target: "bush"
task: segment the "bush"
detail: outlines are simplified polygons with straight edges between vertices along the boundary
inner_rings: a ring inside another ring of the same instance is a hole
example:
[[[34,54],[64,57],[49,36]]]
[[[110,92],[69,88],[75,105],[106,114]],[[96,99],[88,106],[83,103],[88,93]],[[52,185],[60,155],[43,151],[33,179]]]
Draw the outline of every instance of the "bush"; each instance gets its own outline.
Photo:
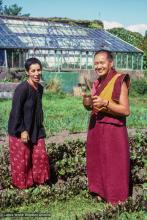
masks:
[[[10,188],[11,184],[10,170],[9,159],[8,146],[4,145],[3,145],[0,150],[0,171],[1,177],[0,182],[0,186],[2,189],[5,188]]]
[[[113,219],[111,220],[118,219],[123,219],[127,220],[132,219],[144,219],[144,214],[142,210],[143,210],[144,203],[143,200],[142,196],[138,196],[137,199],[134,200],[130,198],[125,202],[123,203],[121,203],[115,206],[110,205],[106,206],[104,210],[99,211],[99,210],[93,213],[88,213],[81,219],[86,220],[102,220]],[[135,212],[139,212],[137,211],[142,211],[142,213],[137,214],[134,216],[138,218],[130,218],[130,213]],[[141,217],[143,218],[140,218]]]
[[[147,81],[145,79],[142,79],[138,80],[132,80],[131,85],[130,91],[130,95],[133,95],[131,96],[136,95],[143,95],[147,94]]]
[[[46,90],[54,93],[58,93],[61,92],[61,86],[60,79],[58,77],[54,77],[54,78],[49,80],[49,81],[45,87]]]
[[[85,176],[86,175],[85,168],[86,161],[85,154],[85,143],[81,141],[77,140],[79,141],[73,141],[62,144],[49,144],[47,147],[47,151],[49,155],[51,164],[52,171],[54,172],[54,178],[56,178],[52,181],[57,183],[58,179],[63,179],[61,180],[65,181],[70,178],[81,177]],[[133,180],[134,184],[137,184],[144,183],[145,179],[144,167],[145,163],[145,156],[147,153],[147,137],[140,133],[137,133],[136,137],[128,139],[130,140],[131,157],[132,165],[132,170]],[[1,151],[0,160],[0,171],[2,175],[1,180],[1,184],[3,188],[9,188],[10,186],[10,180],[11,180],[9,172],[9,163],[8,148],[7,146],[3,146]]]
[[[60,144],[56,145],[56,144],[49,145],[48,150],[51,160],[51,165],[54,170],[54,167],[56,172],[57,178],[59,178],[65,180],[66,180],[69,178],[73,178],[77,176],[80,177],[82,177],[86,175],[85,166],[86,162],[85,157],[85,143],[84,143],[81,141],[70,141],[72,142],[68,142],[61,145]]]
[[[20,190],[14,189],[11,185],[11,180],[9,172],[9,165],[8,146],[3,146],[1,151],[0,158],[0,168],[1,178],[0,183],[3,189],[0,192],[0,199],[1,207],[16,206],[25,203],[37,202],[39,198],[40,199],[46,199],[49,201],[56,199],[66,199],[78,194],[82,191],[87,189],[87,181],[85,167],[85,143],[81,141],[77,140],[78,141],[73,141],[62,144],[51,144],[47,145],[47,151],[50,157],[51,169],[51,180],[49,185],[34,187],[30,188],[26,190]],[[138,132],[135,138],[130,138],[131,157],[132,165],[132,172],[133,184],[137,187],[135,199],[137,195],[141,195],[137,198],[142,201],[142,195],[143,185],[145,182],[145,156],[147,153],[147,137]],[[133,203],[137,208],[135,209],[140,209],[138,203]]]
[[[147,155],[147,134],[144,135],[138,131],[135,138],[131,138],[129,139],[130,143],[131,159],[131,164],[132,170],[131,168],[132,174],[132,179],[134,184],[140,184],[145,182],[145,168],[146,162],[145,155]]]
[[[147,67],[146,70],[143,71],[144,73],[145,80],[147,77]]]

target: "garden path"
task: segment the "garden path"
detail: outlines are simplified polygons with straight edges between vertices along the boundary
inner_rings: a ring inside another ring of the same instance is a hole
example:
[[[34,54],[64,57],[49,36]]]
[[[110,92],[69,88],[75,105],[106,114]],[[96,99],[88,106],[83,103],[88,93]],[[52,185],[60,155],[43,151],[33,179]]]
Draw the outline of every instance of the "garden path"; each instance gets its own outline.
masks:
[[[78,140],[86,141],[87,133],[85,132],[75,133],[71,133],[68,131],[65,130],[61,132],[48,137],[47,139],[46,137],[46,142],[47,144],[52,143],[61,144],[66,141],[70,141],[80,139]],[[8,137],[5,135],[0,134],[0,145],[6,144],[7,141],[8,143]],[[138,129],[130,128],[132,129],[128,129],[128,132],[129,136],[134,136],[136,134],[136,130]],[[143,128],[145,129],[140,129],[140,132],[142,132],[147,134],[147,128]]]

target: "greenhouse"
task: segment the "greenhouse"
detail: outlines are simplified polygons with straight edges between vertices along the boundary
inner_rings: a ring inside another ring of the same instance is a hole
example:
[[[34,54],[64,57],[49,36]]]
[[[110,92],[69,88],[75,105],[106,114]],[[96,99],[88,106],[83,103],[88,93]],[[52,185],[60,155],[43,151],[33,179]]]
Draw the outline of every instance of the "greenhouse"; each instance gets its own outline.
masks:
[[[80,26],[64,24],[61,23],[48,21],[48,19],[39,18],[4,16],[0,16],[0,66],[3,66],[11,68],[16,67],[23,67],[25,59],[31,57],[37,57],[43,62],[43,67],[48,69],[52,71],[56,71],[58,72],[68,70],[89,69],[93,69],[93,60],[95,51],[102,49],[110,50],[113,54],[115,59],[115,67],[119,69],[142,70],[143,66],[143,51],[131,45],[106,31],[102,29],[95,29],[85,28]]]

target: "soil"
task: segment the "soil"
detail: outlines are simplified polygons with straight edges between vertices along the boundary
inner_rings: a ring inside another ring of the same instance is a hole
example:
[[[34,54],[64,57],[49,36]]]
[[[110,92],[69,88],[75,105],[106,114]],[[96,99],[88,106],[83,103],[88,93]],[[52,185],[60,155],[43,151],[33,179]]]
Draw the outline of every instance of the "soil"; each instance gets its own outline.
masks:
[[[81,140],[86,141],[87,136],[87,132],[74,133],[70,133],[67,131],[63,131],[53,136],[50,136],[48,140],[47,139],[47,143],[63,143],[65,141],[77,140],[77,139]],[[135,136],[136,132],[136,129],[128,129],[128,135],[131,136]],[[141,132],[146,133],[147,131],[147,129],[141,129]]]
[[[84,141],[86,141],[87,133],[85,132],[75,133],[71,133],[65,130],[52,136],[48,136],[50,137],[46,138],[46,142],[47,144],[50,143],[62,144],[63,143],[66,141],[79,140],[77,139]],[[0,135],[0,145],[2,145],[8,143],[8,137],[5,135]],[[128,129],[128,132],[129,136],[134,136],[136,133],[136,129]],[[141,132],[146,133],[147,133],[147,128],[145,129],[141,129]]]

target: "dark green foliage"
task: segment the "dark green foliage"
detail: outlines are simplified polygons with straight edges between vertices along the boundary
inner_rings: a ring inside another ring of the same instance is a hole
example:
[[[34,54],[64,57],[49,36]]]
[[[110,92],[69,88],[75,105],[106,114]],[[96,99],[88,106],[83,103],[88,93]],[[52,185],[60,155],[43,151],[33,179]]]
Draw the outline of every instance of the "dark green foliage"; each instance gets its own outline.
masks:
[[[10,183],[11,179],[9,171],[10,171],[9,158],[8,147],[9,146],[5,145],[1,147],[0,150],[0,188],[8,188],[10,187]]]
[[[141,79],[139,80],[132,80],[130,90],[130,95],[133,95],[131,96],[136,95],[143,95],[147,94],[147,81],[145,79]]]
[[[91,20],[93,21],[89,20],[75,20],[68,18],[64,17],[66,18],[54,17],[48,18],[49,21],[54,22],[58,22],[67,24],[72,25],[78,25],[88,28],[100,28],[100,29],[104,27],[103,22],[99,20]]]
[[[12,187],[10,181],[8,153],[8,146],[2,146],[0,157],[0,161],[1,185],[3,189],[0,192],[0,200],[1,208],[12,207],[16,207],[21,204],[26,204],[35,203],[43,199],[44,202],[54,201],[55,199],[62,200],[68,199],[80,193],[81,192],[85,192],[85,196],[88,196],[87,189],[87,180],[85,170],[85,143],[81,141],[77,140],[78,141],[73,141],[62,144],[51,144],[47,145],[47,151],[49,155],[50,159],[52,175],[51,182],[47,185],[33,187],[25,190],[18,190]],[[141,208],[143,199],[141,195],[142,195],[143,185],[145,181],[145,171],[144,171],[147,140],[146,135],[144,136],[138,132],[135,138],[130,138],[131,157],[132,163],[132,174],[134,187],[136,187],[136,196],[132,199],[131,199],[122,206],[119,206],[115,208],[109,207],[108,210],[104,210],[103,213],[99,213],[98,215],[107,217],[110,215],[114,216],[113,213],[116,215],[116,213],[124,211],[140,210]],[[85,219],[96,219],[94,218],[90,218],[86,216]],[[114,209],[113,212],[111,213],[112,209]],[[97,214],[93,216],[97,216]]]
[[[147,77],[147,66],[145,71],[144,69],[144,76],[146,80]]]
[[[145,168],[146,162],[147,162],[145,157],[147,154],[147,134],[144,135],[138,131],[135,138],[130,138],[130,143],[131,159],[132,175],[132,179],[135,184],[145,183]]]
[[[138,196],[137,199],[133,200],[134,199],[129,198],[126,202],[118,204],[117,206],[107,205],[104,210],[98,211],[94,213],[89,213],[84,216],[83,215],[83,220],[106,220],[110,219],[115,220],[113,219],[118,219],[118,218],[123,212],[123,218],[119,218],[122,219],[130,219],[128,213],[134,212],[135,211],[139,211],[143,210],[144,203],[143,202],[143,198],[142,196]]]
[[[21,13],[22,7],[18,7],[17,4],[14,4],[10,6],[6,6],[5,4],[4,9],[3,11],[4,15],[11,15],[15,16],[19,15],[17,16],[21,15]]]
[[[113,29],[109,29],[108,31],[113,34],[127,42],[137,47],[139,47],[143,46],[143,41],[144,37],[139,33],[130,31],[123,28],[111,28]]]
[[[86,144],[81,141],[73,141],[62,144],[51,144],[47,146],[47,151],[49,155],[52,169],[54,169],[55,174],[56,176],[56,180],[61,179],[65,181],[70,178],[81,177],[83,178],[85,175],[85,161],[86,163],[85,154],[85,145]],[[137,133],[136,137],[134,139],[133,137],[129,139],[130,141],[131,156],[133,167],[132,166],[133,175],[133,179],[135,184],[142,183],[144,182],[144,178],[141,174],[144,168],[145,160],[145,154],[147,154],[147,148],[146,150],[147,143],[147,139],[143,134]],[[8,148],[5,144],[1,149],[0,162],[0,171],[2,175],[1,182],[2,187],[5,188],[11,187],[10,186],[9,163]]]
[[[3,14],[3,0],[0,0],[0,14]]]
[[[143,65],[144,70],[146,70],[147,72],[147,48],[145,52],[144,50],[144,54]],[[147,40],[146,43],[147,45]]]
[[[65,180],[72,177],[72,178],[76,176],[85,176],[85,145],[84,143],[80,141],[75,141],[77,142],[71,141],[73,142],[68,142],[61,145],[51,144],[53,145],[49,146],[48,151],[51,159],[52,165],[52,166],[56,168],[56,172],[58,177],[63,179]]]
[[[82,176],[81,177],[85,176],[85,165],[86,161],[85,154],[85,145],[86,144],[81,141],[73,141],[62,144],[51,144],[47,147],[47,151],[49,155],[52,169],[54,169],[55,175],[56,180],[61,179],[65,181],[70,178],[78,177]],[[144,182],[144,177],[143,173],[145,162],[145,156],[147,153],[147,138],[140,133],[137,133],[136,138],[131,137],[129,140],[130,140],[131,157],[133,168],[132,166],[133,175],[133,179],[135,184],[142,183]],[[2,188],[6,188],[10,187],[9,161],[8,147],[5,144],[1,149],[0,162],[1,184]]]
[[[23,14],[21,13],[22,9],[22,7],[20,7],[16,4],[13,4],[8,6],[3,4],[3,0],[0,0],[0,14],[3,15],[18,16],[27,16],[27,17],[31,15],[29,14]]]
[[[70,178],[65,182],[57,182],[56,184],[52,185],[42,185],[34,187],[24,190],[19,190],[15,188],[13,189],[7,189],[9,188],[0,191],[0,208],[13,207],[17,207],[18,205],[25,204],[27,205],[31,203],[35,203],[43,199],[43,201],[48,203],[57,199],[60,200],[65,200],[70,198],[75,195],[79,194],[81,190],[85,190],[87,185],[86,182],[86,178],[75,177],[71,179]]]
[[[143,37],[140,33],[136,32],[134,32],[127,30],[123,28],[114,28],[107,30],[114,35],[115,35],[125,41],[131,44],[140,49],[144,52],[144,61],[143,65],[144,69],[147,69],[147,36]]]

